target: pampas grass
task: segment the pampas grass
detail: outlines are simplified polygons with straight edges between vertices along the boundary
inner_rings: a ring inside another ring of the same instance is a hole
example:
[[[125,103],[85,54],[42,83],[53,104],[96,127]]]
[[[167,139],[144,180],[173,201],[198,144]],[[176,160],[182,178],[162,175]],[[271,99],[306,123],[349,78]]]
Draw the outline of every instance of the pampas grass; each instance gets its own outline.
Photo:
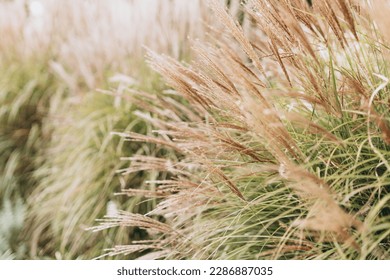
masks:
[[[12,193],[6,198],[14,202],[17,196],[27,203],[27,211],[23,212],[22,222],[18,221],[18,232],[26,250],[15,258],[90,259],[102,254],[104,248],[115,244],[145,237],[146,233],[139,229],[131,230],[123,229],[101,234],[91,234],[85,230],[97,218],[115,213],[118,207],[131,211],[146,213],[155,202],[142,203],[136,198],[128,201],[114,196],[114,192],[125,186],[141,187],[144,179],[165,178],[158,175],[133,175],[119,179],[115,171],[124,165],[117,160],[123,152],[157,154],[162,149],[125,143],[114,138],[111,133],[128,128],[145,134],[151,126],[131,116],[132,105],[122,101],[126,93],[116,96],[110,96],[105,93],[111,87],[130,87],[156,92],[165,87],[158,75],[151,72],[144,61],[145,47],[172,55],[178,59],[187,59],[190,55],[187,36],[202,37],[203,29],[200,20],[207,20],[204,6],[198,1],[171,1],[169,5],[162,1],[68,1],[58,6],[58,1],[45,0],[37,1],[0,2],[0,30],[2,35],[0,60],[2,73],[0,102],[1,114],[1,154],[2,179],[1,193],[9,193],[12,184]],[[6,179],[13,183],[5,184]],[[123,78],[125,74],[132,78]]]
[[[213,15],[200,1],[68,1],[60,5],[53,0],[0,2],[0,71],[0,181],[0,221],[0,258],[90,259],[98,257],[110,259],[130,258],[153,259],[388,259],[390,254],[389,206],[390,129],[388,77],[389,39],[386,11],[390,8],[385,1],[346,1],[266,0],[230,1],[210,1]],[[143,59],[147,49],[149,65],[157,72],[152,72]]]
[[[52,68],[61,79],[65,81],[76,94],[69,99],[70,105],[58,110],[54,109],[53,114],[49,116],[48,129],[52,129],[53,137],[51,143],[41,156],[45,159],[36,173],[40,183],[30,199],[32,213],[30,217],[31,253],[33,257],[40,257],[47,255],[68,259],[79,258],[92,258],[100,255],[109,244],[121,243],[145,237],[146,233],[139,229],[114,231],[104,234],[91,234],[85,230],[96,219],[110,213],[106,208],[120,207],[133,212],[146,213],[155,202],[140,203],[138,198],[127,201],[113,197],[114,192],[120,191],[121,187],[128,186],[139,188],[144,179],[155,179],[153,175],[144,176],[140,174],[119,179],[115,171],[124,165],[118,160],[123,150],[138,154],[140,146],[116,141],[110,133],[114,131],[121,131],[127,128],[144,133],[149,129],[145,124],[130,116],[132,106],[120,100],[126,97],[126,93],[120,93],[121,96],[106,96],[104,92],[86,94],[84,90],[91,90],[97,87],[108,89],[111,84],[146,89],[150,91],[158,91],[163,85],[159,82],[159,78],[146,67],[142,57],[142,45],[148,45],[157,51],[164,51],[178,58],[184,58],[189,55],[188,47],[182,43],[186,36],[199,34],[199,29],[193,29],[202,12],[200,4],[194,0],[190,6],[171,5],[176,9],[171,9],[160,1],[148,7],[143,1],[107,3],[101,2],[92,5],[86,2],[69,4],[54,22],[58,24],[54,31],[62,31],[66,44],[60,47],[60,62],[51,63]],[[157,153],[151,147],[144,152],[152,154]],[[53,6],[50,14],[55,15],[57,7]],[[124,79],[122,72],[133,77]],[[193,13],[189,17],[187,9],[191,9]],[[180,23],[184,28],[175,28]],[[167,33],[166,38],[159,36]],[[71,28],[67,28],[71,21]]]
[[[133,197],[154,197],[162,199],[144,218],[157,221],[146,223],[126,212],[102,221],[96,230],[126,226],[137,226],[156,233],[144,241],[118,245],[111,250],[111,255],[137,251],[152,250],[141,258],[185,259],[386,259],[390,258],[389,201],[390,141],[388,75],[388,36],[384,17],[377,17],[375,11],[379,6],[383,11],[388,6],[355,1],[312,1],[311,6],[304,0],[284,1],[251,0],[244,5],[245,19],[251,23],[239,25],[229,14],[219,1],[211,1],[214,13],[229,34],[208,44],[198,43],[195,48],[197,56],[189,66],[169,57],[150,52],[149,57],[152,67],[161,74],[174,90],[156,99],[135,92],[132,99],[145,101],[136,103],[143,112],[137,114],[154,126],[153,137],[127,133],[121,134],[127,139],[160,144],[178,153],[179,157],[155,157],[145,156],[131,157],[131,166],[121,172],[128,174],[148,170],[168,172],[170,178],[156,182],[156,187],[137,193],[125,188],[122,192]],[[165,225],[156,224],[163,219]],[[182,97],[182,103],[175,102]]]

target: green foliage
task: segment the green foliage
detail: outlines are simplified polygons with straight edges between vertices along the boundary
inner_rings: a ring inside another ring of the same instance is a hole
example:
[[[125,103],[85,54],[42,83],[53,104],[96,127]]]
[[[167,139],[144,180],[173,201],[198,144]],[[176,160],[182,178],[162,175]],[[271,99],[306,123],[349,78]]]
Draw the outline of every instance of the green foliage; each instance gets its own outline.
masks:
[[[2,74],[0,78],[0,180],[0,194],[3,199],[2,204],[2,213],[3,237],[8,245],[13,258],[26,258],[26,245],[21,234],[26,208],[24,204],[26,199],[32,191],[36,183],[32,174],[36,167],[34,158],[47,138],[42,131],[42,124],[44,120],[51,95],[62,90],[56,84],[53,74],[46,72],[45,57],[36,57],[33,62],[24,61],[15,57],[10,62],[6,59],[0,61],[0,70]],[[5,56],[10,53],[5,52]]]
[[[24,257],[26,253],[26,246],[20,242],[19,237],[24,223],[26,206],[25,206],[20,198],[11,200],[4,197],[2,205],[0,209],[0,259],[19,259]]]
[[[67,104],[62,102],[46,125],[52,132],[53,138],[47,145],[41,156],[43,158],[39,168],[35,171],[35,179],[40,182],[30,200],[31,210],[30,216],[31,232],[38,239],[32,240],[33,256],[40,257],[47,255],[66,259],[83,258],[89,259],[101,255],[106,247],[114,243],[125,243],[137,233],[126,230],[119,230],[102,234],[96,234],[86,231],[86,228],[92,226],[95,220],[106,215],[108,204],[115,205],[119,209],[145,213],[148,205],[140,203],[139,199],[126,200],[112,196],[116,192],[120,192],[122,188],[128,186],[137,187],[141,185],[143,180],[142,176],[129,176],[119,178],[115,171],[124,166],[125,162],[118,161],[124,150],[134,153],[141,149],[140,145],[123,141],[110,133],[115,131],[134,130],[146,132],[148,128],[137,119],[132,119],[130,104],[120,99],[118,104],[113,97],[100,93],[92,92],[82,97],[77,104]]]

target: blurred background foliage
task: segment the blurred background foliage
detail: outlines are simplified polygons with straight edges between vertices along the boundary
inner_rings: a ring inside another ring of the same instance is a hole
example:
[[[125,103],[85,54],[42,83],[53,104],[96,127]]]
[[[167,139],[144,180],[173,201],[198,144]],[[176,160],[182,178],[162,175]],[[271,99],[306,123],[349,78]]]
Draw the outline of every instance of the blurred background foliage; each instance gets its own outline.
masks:
[[[146,232],[139,229],[126,229],[114,230],[103,233],[92,233],[84,229],[93,225],[95,220],[120,209],[144,213],[154,204],[153,200],[141,203],[140,199],[130,199],[114,196],[123,186],[141,187],[145,179],[155,179],[153,175],[143,174],[118,177],[116,170],[125,166],[125,161],[119,161],[125,149],[127,154],[142,152],[153,154],[160,152],[152,147],[129,142],[125,142],[110,132],[131,130],[146,134],[151,129],[149,125],[132,115],[133,107],[126,99],[125,87],[152,92],[160,92],[166,88],[159,75],[151,71],[145,62],[144,56],[146,48],[170,55],[178,59],[189,60],[191,51],[189,37],[196,38],[204,36],[204,22],[208,21],[206,9],[200,1],[127,1],[123,0],[105,1],[64,1],[44,0],[38,1],[16,0],[12,1],[0,1],[0,133],[0,258],[26,258],[89,259],[102,255],[104,248],[145,237]],[[101,91],[118,88],[118,93],[115,97]]]

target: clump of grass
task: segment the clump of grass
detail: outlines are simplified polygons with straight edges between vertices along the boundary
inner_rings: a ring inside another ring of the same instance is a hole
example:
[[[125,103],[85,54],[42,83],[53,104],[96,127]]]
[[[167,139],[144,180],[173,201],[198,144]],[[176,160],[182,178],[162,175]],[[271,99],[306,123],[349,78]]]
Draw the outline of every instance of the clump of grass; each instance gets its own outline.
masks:
[[[369,16],[374,9],[365,3],[350,1],[312,1],[311,6],[304,0],[284,1],[251,0],[245,4],[246,18],[251,18],[251,26],[237,24],[218,1],[212,1],[214,12],[230,33],[231,37],[217,39],[214,44],[196,44],[197,59],[190,65],[184,65],[171,58],[150,53],[151,64],[190,106],[176,102],[176,98],[170,94],[138,104],[142,109],[153,114],[140,114],[155,126],[154,137],[129,133],[124,136],[135,141],[146,141],[163,145],[181,154],[178,158],[140,156],[132,157],[130,167],[122,172],[129,173],[150,170],[168,172],[171,176],[166,180],[157,181],[157,187],[141,192],[124,189],[123,193],[131,196],[160,197],[162,201],[143,218],[129,213],[120,213],[116,217],[103,220],[97,230],[120,226],[141,227],[155,234],[155,238],[114,247],[110,253],[114,255],[149,249],[153,251],[143,258],[197,259],[388,259],[390,254],[389,206],[390,187],[390,129],[388,73],[388,35],[381,18]],[[385,4],[380,9],[389,9]]]
[[[20,236],[20,232],[22,229],[25,217],[25,205],[21,199],[11,199],[3,196],[2,206],[0,210],[0,260],[9,259],[19,259],[24,257],[26,253],[26,245],[23,243],[21,243]]]
[[[68,259],[81,258],[92,258],[111,242],[123,242],[128,241],[132,234],[126,231],[116,231],[116,234],[90,234],[84,230],[97,218],[111,212],[115,213],[115,208],[120,206],[131,211],[144,212],[145,205],[138,205],[139,200],[124,201],[113,197],[113,192],[119,191],[121,185],[131,185],[143,180],[141,176],[129,176],[120,180],[114,171],[123,165],[117,161],[124,148],[135,153],[140,147],[113,140],[110,131],[132,129],[145,132],[146,126],[134,119],[127,113],[131,111],[131,105],[122,103],[115,107],[113,97],[93,92],[83,97],[82,103],[77,106],[73,104],[65,106],[64,101],[51,117],[55,133],[41,156],[43,160],[35,175],[39,183],[30,199],[32,215],[31,248],[32,256],[41,257],[47,255]],[[57,119],[60,115],[64,119]]]
[[[122,102],[127,94],[123,92],[114,96],[102,94],[115,84],[123,88],[130,83],[135,88],[156,92],[165,87],[157,74],[152,73],[143,60],[144,46],[159,52],[165,52],[179,59],[187,59],[191,54],[186,40],[187,36],[201,36],[203,29],[198,23],[205,11],[200,1],[171,1],[168,6],[164,1],[127,1],[121,0],[109,1],[68,1],[59,6],[56,1],[38,1],[44,13],[36,14],[26,1],[10,4],[5,8],[18,10],[17,29],[24,34],[21,41],[17,32],[11,33],[4,43],[5,47],[12,49],[11,44],[17,42],[22,46],[13,50],[16,54],[25,51],[30,60],[23,59],[19,64],[33,65],[41,52],[39,48],[44,45],[45,55],[40,72],[32,70],[27,74],[36,75],[51,88],[47,95],[49,101],[41,105],[44,111],[38,132],[46,137],[39,136],[38,150],[29,158],[33,164],[27,185],[31,191],[23,197],[28,201],[27,221],[23,231],[28,243],[28,258],[90,259],[102,254],[103,248],[145,237],[147,233],[140,229],[129,230],[125,228],[101,234],[92,234],[85,230],[97,218],[114,213],[119,208],[135,212],[146,213],[155,204],[154,200],[142,203],[138,197],[131,200],[115,197],[113,193],[125,186],[141,187],[145,179],[163,178],[163,176],[144,174],[130,175],[125,178],[118,178],[115,171],[125,165],[116,161],[124,149],[132,153],[160,154],[162,149],[151,146],[146,148],[136,144],[117,140],[109,133],[129,129],[143,133],[149,131],[149,126],[130,115],[134,106]],[[25,94],[16,92],[17,98],[27,98]],[[19,86],[25,82],[16,82],[11,85]],[[123,73],[132,77],[123,80]],[[7,63],[14,62],[12,55]],[[51,77],[47,80],[45,74]]]
[[[6,225],[10,226],[8,233],[12,238],[9,242],[11,255],[15,258],[24,258],[26,251],[16,250],[26,246],[23,242],[25,238],[21,235],[26,211],[25,200],[31,193],[36,184],[32,173],[37,167],[33,159],[37,155],[43,144],[48,138],[42,131],[42,126],[52,94],[60,95],[65,91],[65,87],[56,82],[53,74],[46,71],[45,62],[47,58],[44,51],[32,58],[15,47],[8,45],[1,45],[0,50],[0,70],[2,74],[0,78],[0,183],[0,194],[2,198],[0,207],[5,213],[2,217],[2,223],[6,232]],[[2,44],[4,44],[9,33],[0,31],[5,34]]]

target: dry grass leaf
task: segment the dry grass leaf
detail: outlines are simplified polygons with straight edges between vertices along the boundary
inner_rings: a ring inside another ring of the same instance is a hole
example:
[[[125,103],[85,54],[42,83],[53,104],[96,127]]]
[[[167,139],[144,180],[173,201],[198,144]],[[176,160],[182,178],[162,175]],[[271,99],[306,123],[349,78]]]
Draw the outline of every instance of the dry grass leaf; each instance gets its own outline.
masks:
[[[103,219],[99,219],[100,225],[90,228],[90,230],[95,231],[99,231],[110,228],[115,227],[138,227],[146,229],[155,231],[161,233],[172,233],[172,228],[167,225],[156,220],[152,218],[139,214],[135,214],[123,211],[119,211],[115,217],[108,217]]]
[[[235,39],[239,42],[254,65],[264,76],[265,73],[258,56],[254,50],[250,42],[244,34],[242,29],[238,23],[234,22],[233,18],[228,14],[225,8],[221,3],[221,1],[213,0],[210,4],[217,17],[221,20],[219,21],[224,24],[229,30]]]

